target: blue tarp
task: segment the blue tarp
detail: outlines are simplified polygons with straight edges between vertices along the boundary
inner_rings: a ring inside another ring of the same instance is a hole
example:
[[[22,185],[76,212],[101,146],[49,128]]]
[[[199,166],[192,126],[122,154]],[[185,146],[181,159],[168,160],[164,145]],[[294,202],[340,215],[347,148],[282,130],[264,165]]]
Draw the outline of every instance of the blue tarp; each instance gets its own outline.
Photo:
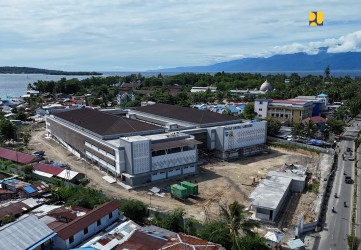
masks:
[[[63,168],[65,166],[63,164],[57,163],[53,163],[52,166]]]
[[[308,141],[310,144],[318,145],[319,146],[324,144],[324,141],[321,140],[311,139]]]
[[[30,194],[36,192],[36,190],[31,186],[25,186],[24,189],[26,192]]]

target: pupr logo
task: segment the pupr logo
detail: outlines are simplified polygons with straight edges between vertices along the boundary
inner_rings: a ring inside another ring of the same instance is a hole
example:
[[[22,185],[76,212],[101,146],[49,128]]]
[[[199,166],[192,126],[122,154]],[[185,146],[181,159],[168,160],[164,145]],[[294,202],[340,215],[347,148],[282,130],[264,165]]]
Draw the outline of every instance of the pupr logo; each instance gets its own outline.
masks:
[[[323,26],[323,21],[324,17],[323,12],[319,11],[314,11],[316,12],[309,12],[309,26]]]

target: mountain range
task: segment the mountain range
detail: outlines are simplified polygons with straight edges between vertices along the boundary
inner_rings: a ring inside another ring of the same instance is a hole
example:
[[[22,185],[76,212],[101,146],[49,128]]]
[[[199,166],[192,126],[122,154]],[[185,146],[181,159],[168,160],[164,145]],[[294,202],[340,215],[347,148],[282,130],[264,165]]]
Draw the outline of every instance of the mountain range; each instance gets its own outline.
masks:
[[[194,66],[170,68],[157,70],[151,70],[157,72],[218,72],[222,71],[229,72],[245,72],[278,71],[315,71],[324,70],[329,65],[332,70],[361,70],[361,52],[330,53],[327,53],[325,49],[320,49],[319,54],[311,55],[304,53],[300,53],[280,55],[276,55],[266,58],[246,58],[229,61],[206,66]]]

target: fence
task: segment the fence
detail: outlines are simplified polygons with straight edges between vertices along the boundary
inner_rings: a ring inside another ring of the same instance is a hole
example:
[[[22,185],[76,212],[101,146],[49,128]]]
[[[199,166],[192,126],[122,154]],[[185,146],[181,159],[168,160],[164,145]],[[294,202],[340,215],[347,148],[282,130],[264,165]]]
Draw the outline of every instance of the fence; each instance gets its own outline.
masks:
[[[312,150],[333,155],[335,150],[331,148],[324,148],[308,144],[305,144],[297,142],[285,140],[273,137],[267,136],[267,140],[273,142],[279,142],[283,144],[291,146],[308,150]]]

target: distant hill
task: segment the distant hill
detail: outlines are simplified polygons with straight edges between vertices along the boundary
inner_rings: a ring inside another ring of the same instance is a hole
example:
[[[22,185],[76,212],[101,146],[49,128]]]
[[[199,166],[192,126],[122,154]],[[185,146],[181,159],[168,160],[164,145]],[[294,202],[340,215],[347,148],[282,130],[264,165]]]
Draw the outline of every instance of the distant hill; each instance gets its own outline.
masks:
[[[0,74],[38,74],[57,75],[102,75],[102,73],[94,72],[71,72],[56,70],[51,70],[35,68],[27,67],[18,67],[2,66],[4,67],[0,67]]]
[[[299,53],[283,55],[277,55],[267,58],[247,58],[224,62],[206,66],[198,66],[182,67],[154,70],[154,72],[218,72],[222,71],[229,72],[250,72],[257,71],[255,72],[268,71],[313,71],[324,70],[329,65],[332,70],[361,70],[361,52],[333,53],[327,53],[323,51],[315,55],[308,55],[304,53]]]

